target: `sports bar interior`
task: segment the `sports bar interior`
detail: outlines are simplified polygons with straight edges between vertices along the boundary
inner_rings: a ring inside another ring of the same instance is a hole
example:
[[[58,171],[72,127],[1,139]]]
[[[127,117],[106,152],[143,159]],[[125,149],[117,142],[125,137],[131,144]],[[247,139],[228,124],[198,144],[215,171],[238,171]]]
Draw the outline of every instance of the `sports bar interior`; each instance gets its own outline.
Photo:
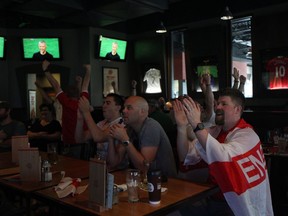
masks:
[[[30,93],[36,91],[37,110],[41,99],[34,84],[36,75],[42,70],[41,62],[25,57],[24,39],[41,38],[58,38],[59,56],[51,62],[51,67],[57,72],[63,88],[74,82],[74,77],[78,74],[83,74],[82,64],[91,64],[90,100],[95,112],[95,120],[100,120],[102,116],[103,90],[104,86],[103,71],[107,68],[116,69],[118,74],[118,92],[125,97],[131,95],[131,81],[135,79],[137,95],[156,98],[164,97],[167,102],[185,94],[200,101],[204,98],[198,84],[197,70],[204,65],[216,69],[214,91],[233,85],[232,70],[235,66],[246,79],[244,94],[247,100],[243,118],[252,125],[259,136],[264,150],[269,175],[272,199],[275,215],[284,215],[288,210],[288,147],[285,155],[278,155],[275,136],[285,136],[288,143],[288,75],[286,71],[288,63],[288,0],[231,0],[209,1],[173,0],[107,0],[103,1],[93,0],[1,0],[0,5],[0,37],[3,37],[3,53],[0,57],[0,101],[9,101],[12,108],[11,113],[14,119],[24,122],[29,122],[31,108]],[[100,55],[101,37],[114,38],[125,42],[126,46],[121,60],[107,60]],[[146,93],[147,84],[144,79],[146,71],[151,68],[157,68],[161,74],[160,84],[162,92]],[[269,81],[269,63],[278,58],[284,59],[283,67],[276,73],[283,78],[281,84]],[[233,15],[232,19],[222,20],[221,17],[227,7]],[[163,33],[155,33],[160,24],[167,30]],[[46,90],[53,94],[52,88],[47,86]]]

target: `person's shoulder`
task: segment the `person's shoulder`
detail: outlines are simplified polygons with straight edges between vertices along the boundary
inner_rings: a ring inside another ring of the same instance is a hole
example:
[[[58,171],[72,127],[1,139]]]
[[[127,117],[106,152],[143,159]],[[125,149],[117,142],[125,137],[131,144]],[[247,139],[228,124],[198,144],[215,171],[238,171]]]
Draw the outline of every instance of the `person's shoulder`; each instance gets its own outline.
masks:
[[[46,51],[47,56],[48,56],[52,58],[53,58],[53,55],[51,53],[47,52]]]
[[[152,128],[153,127],[158,127],[158,126],[162,127],[158,121],[150,117],[147,117],[146,122],[145,120],[144,124],[149,125],[147,126]]]
[[[32,58],[38,58],[40,54],[40,52],[36,52],[34,53]]]

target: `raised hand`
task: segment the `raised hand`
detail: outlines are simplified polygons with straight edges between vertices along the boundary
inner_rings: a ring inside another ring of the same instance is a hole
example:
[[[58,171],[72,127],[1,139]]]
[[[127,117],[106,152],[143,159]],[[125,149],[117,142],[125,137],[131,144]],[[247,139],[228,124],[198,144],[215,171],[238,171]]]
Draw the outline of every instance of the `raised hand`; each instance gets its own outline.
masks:
[[[238,69],[234,67],[233,70],[233,74],[232,75],[236,82],[237,81],[239,80],[239,70]]]
[[[188,121],[194,129],[197,125],[197,124],[201,122],[201,108],[200,104],[196,102],[190,97],[187,97],[183,99],[183,108],[188,120]]]
[[[174,115],[177,126],[185,126],[189,123],[188,122],[186,115],[184,111],[182,102],[180,100],[176,99],[175,101],[172,101]]]

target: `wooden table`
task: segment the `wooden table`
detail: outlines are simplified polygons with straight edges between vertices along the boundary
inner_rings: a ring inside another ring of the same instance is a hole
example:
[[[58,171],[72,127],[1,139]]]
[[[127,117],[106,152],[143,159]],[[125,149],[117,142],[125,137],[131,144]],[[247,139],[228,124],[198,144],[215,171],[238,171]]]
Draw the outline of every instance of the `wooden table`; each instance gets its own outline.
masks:
[[[166,187],[169,190],[161,194],[161,203],[158,205],[149,204],[148,199],[148,192],[146,191],[140,190],[140,202],[134,203],[129,203],[127,191],[123,192],[119,192],[119,203],[113,206],[113,208],[101,212],[96,209],[98,209],[96,205],[89,201],[89,185],[85,192],[74,197],[70,196],[60,199],[58,198],[56,193],[52,188],[48,188],[36,191],[33,193],[34,197],[48,203],[54,214],[52,215],[56,215],[60,212],[55,211],[55,209],[64,209],[78,215],[116,215],[114,216],[125,215],[164,215],[175,210],[187,202],[195,202],[207,197],[219,191],[218,187],[210,185],[204,185],[184,180],[169,178],[167,182],[162,184],[162,187]],[[114,176],[116,184],[125,184],[125,171],[117,171],[112,173]],[[80,183],[84,185],[88,184],[88,179]]]
[[[17,175],[11,175],[4,177],[0,178],[0,186],[9,193],[11,191],[15,192],[20,195],[24,197],[27,211],[27,215],[30,215],[30,211],[31,193],[34,191],[54,186],[60,182],[61,178],[61,171],[65,171],[65,176],[75,178],[87,179],[89,176],[89,161],[81,160],[73,158],[60,155],[58,163],[54,165],[53,164],[51,168],[52,174],[52,181],[48,182],[43,182],[21,181],[18,170]],[[46,160],[46,153],[41,152],[41,157]],[[1,153],[0,158],[1,156],[4,153]],[[18,167],[14,168],[15,169]],[[1,169],[0,172],[1,174]]]

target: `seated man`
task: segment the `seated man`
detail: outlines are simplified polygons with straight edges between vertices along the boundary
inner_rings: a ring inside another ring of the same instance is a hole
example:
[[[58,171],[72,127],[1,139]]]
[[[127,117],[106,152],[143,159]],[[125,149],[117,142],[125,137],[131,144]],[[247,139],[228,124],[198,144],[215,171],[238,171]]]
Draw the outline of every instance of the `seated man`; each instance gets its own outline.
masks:
[[[79,103],[79,108],[80,114],[78,115],[76,131],[75,138],[77,142],[85,143],[92,139],[96,144],[96,157],[100,159],[106,160],[108,152],[108,143],[109,145],[108,139],[110,127],[115,124],[120,124],[124,127],[122,115],[121,117],[124,102],[123,97],[119,95],[114,93],[109,93],[106,97],[102,106],[102,110],[104,118],[105,119],[95,124],[90,111],[90,105],[88,100],[84,97],[80,98]],[[118,165],[117,168],[122,168],[127,167],[127,160],[124,159],[121,164]],[[88,128],[83,129],[83,118],[86,123]],[[110,166],[109,162],[107,164],[109,168],[115,168]]]
[[[11,109],[10,104],[6,101],[0,101],[0,152],[11,151],[11,137],[14,136],[22,135],[26,135],[26,129],[25,124],[19,121],[13,120],[10,115]]]
[[[231,88],[226,88],[219,92],[215,114],[215,121],[216,125],[206,129],[201,121],[201,113],[199,105],[191,98],[184,98],[182,103],[178,103],[179,107],[178,112],[184,112],[187,119],[193,129],[197,139],[196,144],[187,150],[188,159],[185,163],[194,163],[201,158],[208,164],[210,177],[211,182],[218,185],[222,193],[213,196],[207,201],[207,206],[200,209],[206,213],[214,215],[273,215],[273,211],[270,190],[268,173],[260,139],[251,126],[241,118],[245,104],[245,98],[241,91]],[[201,215],[198,208],[190,206],[191,214],[196,211],[197,215]]]
[[[162,172],[162,177],[174,177],[177,175],[176,166],[172,149],[170,142],[165,132],[159,123],[155,120],[148,117],[148,109],[149,109],[147,101],[143,97],[137,96],[131,96],[125,100],[123,114],[124,122],[127,126],[127,130],[119,124],[116,124],[110,127],[110,133],[111,137],[120,141],[123,145],[115,145],[111,138],[108,149],[108,160],[110,164],[115,166],[121,162],[126,152],[133,166],[138,169],[145,172],[146,168],[146,162],[156,162],[156,168],[159,168]]]

